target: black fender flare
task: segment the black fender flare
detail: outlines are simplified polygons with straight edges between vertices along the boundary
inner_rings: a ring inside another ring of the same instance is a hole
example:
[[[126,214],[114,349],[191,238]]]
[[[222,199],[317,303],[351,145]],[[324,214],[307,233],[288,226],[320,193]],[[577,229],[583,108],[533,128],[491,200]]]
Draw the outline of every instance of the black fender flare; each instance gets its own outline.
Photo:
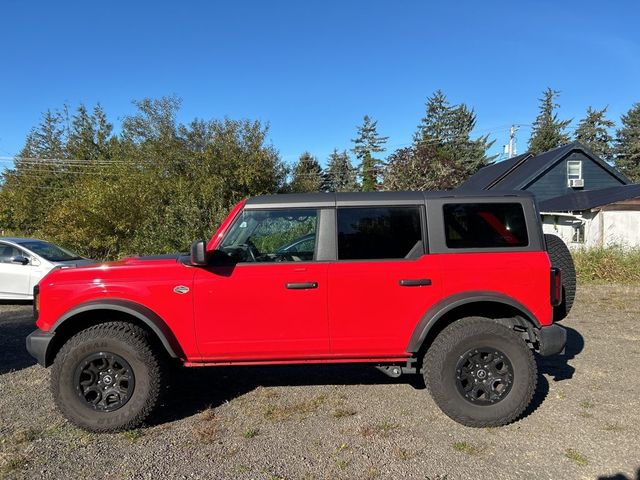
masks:
[[[540,329],[541,325],[535,316],[523,305],[518,301],[508,296],[498,292],[488,291],[471,291],[453,295],[441,300],[428,309],[416,326],[410,338],[407,350],[410,353],[415,353],[419,351],[425,339],[429,333],[442,317],[456,308],[473,303],[484,302],[495,303],[500,304],[514,308],[521,312],[523,317],[531,323],[533,327]]]
[[[146,306],[140,304],[130,300],[118,299],[101,299],[86,302],[78,305],[67,311],[54,323],[49,332],[53,333],[68,320],[76,315],[92,311],[114,311],[124,313],[133,316],[151,330],[158,338],[169,355],[174,358],[179,358],[183,356],[182,350],[179,343],[171,330],[160,316]]]

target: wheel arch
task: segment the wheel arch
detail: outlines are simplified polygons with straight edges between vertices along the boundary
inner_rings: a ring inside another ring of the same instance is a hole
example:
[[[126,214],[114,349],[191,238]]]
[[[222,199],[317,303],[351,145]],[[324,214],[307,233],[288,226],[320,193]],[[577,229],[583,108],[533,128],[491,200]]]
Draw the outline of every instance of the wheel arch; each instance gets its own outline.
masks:
[[[46,367],[52,363],[56,353],[69,338],[84,329],[97,324],[117,319],[137,325],[149,331],[171,358],[185,358],[179,343],[171,330],[160,316],[147,307],[130,300],[118,299],[103,299],[95,301],[90,301],[79,305],[64,313],[54,324],[49,331],[54,334],[52,341],[47,350],[45,358]]]
[[[504,321],[512,326],[519,325],[525,332],[542,326],[530,310],[518,301],[506,295],[496,292],[475,291],[452,295],[442,300],[431,307],[423,316],[414,330],[407,347],[407,352],[414,354],[425,351],[438,333],[450,324],[459,319],[471,316],[480,316]]]

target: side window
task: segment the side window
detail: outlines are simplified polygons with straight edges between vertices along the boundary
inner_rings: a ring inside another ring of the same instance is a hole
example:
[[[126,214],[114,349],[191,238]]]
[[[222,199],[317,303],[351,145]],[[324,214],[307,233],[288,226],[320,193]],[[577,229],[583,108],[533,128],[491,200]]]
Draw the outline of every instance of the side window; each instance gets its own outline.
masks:
[[[228,233],[222,241],[218,249],[231,257],[234,262],[289,262],[312,261],[315,256],[316,247],[317,209],[273,209],[271,210],[244,210],[234,222]]]
[[[338,260],[381,259],[393,259],[416,258],[424,252],[421,223],[420,206],[402,207],[338,208],[337,213],[338,241]]]
[[[528,238],[525,218],[522,205],[518,203],[489,203],[481,204],[464,203],[460,204],[445,204],[443,208],[446,243],[448,248],[505,248],[522,247],[528,245]]]
[[[0,244],[0,263],[12,263],[12,259],[17,256],[23,256],[22,252],[16,248],[6,244]]]

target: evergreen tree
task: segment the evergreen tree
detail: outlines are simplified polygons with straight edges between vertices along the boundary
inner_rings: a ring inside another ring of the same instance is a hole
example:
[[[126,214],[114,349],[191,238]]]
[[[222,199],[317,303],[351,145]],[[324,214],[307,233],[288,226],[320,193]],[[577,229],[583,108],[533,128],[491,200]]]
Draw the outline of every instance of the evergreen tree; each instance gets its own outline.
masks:
[[[437,90],[432,96],[427,99],[425,116],[421,120],[414,137],[414,145],[427,144],[434,145],[446,156],[459,164],[463,179],[473,174],[479,169],[495,160],[496,156],[487,157],[487,152],[495,142],[490,141],[488,135],[472,139],[471,134],[476,125],[476,115],[473,109],[469,109],[465,104],[451,106],[442,90]]]
[[[529,141],[528,148],[531,153],[538,154],[555,148],[561,146],[570,142],[570,138],[565,132],[565,130],[572,120],[559,120],[556,110],[560,106],[555,101],[561,92],[547,88],[543,93],[543,97],[539,99],[540,105],[539,113],[533,125],[532,133]]]
[[[352,165],[347,151],[339,152],[336,148],[330,155],[324,177],[324,190],[332,192],[336,192],[353,191],[357,190],[356,174],[356,170]]]
[[[586,117],[580,121],[575,132],[575,139],[579,141],[589,148],[597,155],[601,158],[607,161],[612,160],[613,154],[613,149],[612,145],[613,137],[609,134],[609,130],[614,126],[614,122],[606,118],[607,106],[601,110],[594,110],[590,105],[587,110]]]
[[[352,151],[360,163],[359,167],[363,191],[374,191],[378,189],[379,179],[383,165],[382,161],[376,158],[373,154],[383,152],[388,138],[380,135],[377,130],[377,121],[374,121],[366,114],[363,119],[363,124],[357,128],[357,137],[352,140],[354,147]]]
[[[617,131],[615,165],[621,171],[630,179],[635,182],[640,182],[640,103],[636,103],[626,114],[621,117],[622,128]]]
[[[322,169],[317,159],[308,152],[304,152],[300,157],[298,161],[294,166],[292,180],[290,186],[290,190],[295,193],[316,192],[321,191],[323,182],[322,173]]]

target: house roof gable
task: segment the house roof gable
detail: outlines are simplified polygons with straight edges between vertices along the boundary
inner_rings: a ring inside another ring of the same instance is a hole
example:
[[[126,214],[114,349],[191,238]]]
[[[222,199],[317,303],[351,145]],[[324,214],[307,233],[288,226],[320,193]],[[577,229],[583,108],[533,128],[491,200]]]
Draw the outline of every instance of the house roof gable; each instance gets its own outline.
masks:
[[[521,190],[526,188],[573,152],[578,150],[623,184],[630,184],[630,180],[621,173],[601,159],[578,141],[556,148],[535,156],[529,153],[483,168],[467,180],[460,188],[469,189]]]

